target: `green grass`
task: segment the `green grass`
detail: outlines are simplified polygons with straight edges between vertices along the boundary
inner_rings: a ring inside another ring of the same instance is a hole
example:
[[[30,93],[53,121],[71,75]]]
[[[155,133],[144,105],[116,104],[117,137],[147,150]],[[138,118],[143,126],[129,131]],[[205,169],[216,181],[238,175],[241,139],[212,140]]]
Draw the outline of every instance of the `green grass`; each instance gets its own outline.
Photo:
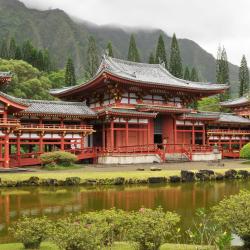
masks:
[[[173,170],[151,171],[123,171],[123,170],[115,172],[95,172],[87,171],[84,169],[75,170],[71,172],[65,170],[59,170],[55,172],[53,171],[21,173],[10,173],[2,174],[1,177],[2,181],[21,181],[29,179],[32,176],[36,176],[42,179],[50,178],[54,178],[58,180],[64,180],[68,177],[79,177],[83,180],[90,179],[109,179],[119,177],[123,177],[126,179],[137,179],[144,180],[150,177],[169,177],[175,175],[180,175],[180,170]],[[214,169],[215,172],[223,174],[227,169]],[[242,169],[250,171],[250,167]],[[239,170],[241,169],[236,169]]]
[[[60,170],[64,170],[77,169],[81,169],[85,167],[82,165],[73,164],[73,165],[65,167],[65,166],[58,165],[54,166],[47,165],[46,167],[46,165],[42,167],[42,170],[55,171]]]
[[[196,249],[203,250],[215,250],[215,248],[214,247],[202,246],[182,245],[183,244],[165,244],[161,246],[160,250],[174,250],[172,249],[179,250],[198,250]],[[0,244],[0,249],[3,250],[22,250],[24,249],[21,243],[11,243],[9,244]],[[116,242],[112,248],[112,250],[134,250],[133,246],[125,242]],[[41,244],[40,250],[59,250],[56,245],[55,245],[51,243],[45,242]]]

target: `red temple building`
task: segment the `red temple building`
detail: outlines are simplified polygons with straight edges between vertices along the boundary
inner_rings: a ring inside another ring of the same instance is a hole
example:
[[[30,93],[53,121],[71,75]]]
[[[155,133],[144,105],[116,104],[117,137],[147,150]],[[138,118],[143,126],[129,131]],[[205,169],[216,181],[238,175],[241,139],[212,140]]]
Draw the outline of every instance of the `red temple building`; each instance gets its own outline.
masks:
[[[51,90],[51,95],[60,99],[59,101],[27,100],[13,97],[0,92],[0,106],[2,117],[0,123],[0,162],[2,167],[10,167],[40,164],[39,155],[45,152],[55,150],[65,150],[76,154],[79,160],[89,160],[100,163],[138,163],[161,162],[173,158],[183,157],[189,160],[214,160],[213,145],[218,144],[221,155],[225,157],[236,157],[235,150],[239,150],[249,139],[246,132],[250,124],[250,120],[240,114],[226,113],[198,112],[189,107],[193,102],[202,98],[222,93],[227,89],[228,85],[186,81],[173,76],[160,64],[152,64],[136,63],[104,56],[99,68],[93,79],[80,85]],[[239,134],[233,134],[236,130]]]

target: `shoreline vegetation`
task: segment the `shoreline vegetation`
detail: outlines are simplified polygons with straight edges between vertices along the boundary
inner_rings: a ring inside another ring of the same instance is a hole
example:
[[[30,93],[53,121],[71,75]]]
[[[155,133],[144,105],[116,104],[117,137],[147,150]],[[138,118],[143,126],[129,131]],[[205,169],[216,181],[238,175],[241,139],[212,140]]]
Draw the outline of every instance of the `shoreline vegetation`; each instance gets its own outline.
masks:
[[[2,174],[0,178],[0,187],[41,186],[62,186],[85,185],[114,185],[137,184],[159,184],[170,183],[193,182],[215,181],[219,181],[237,179],[250,179],[250,168],[243,168],[241,169],[212,169],[196,170],[172,170],[150,171],[141,171],[97,172],[91,172],[77,171],[71,172],[59,171],[55,172],[51,171],[47,172],[11,173]]]

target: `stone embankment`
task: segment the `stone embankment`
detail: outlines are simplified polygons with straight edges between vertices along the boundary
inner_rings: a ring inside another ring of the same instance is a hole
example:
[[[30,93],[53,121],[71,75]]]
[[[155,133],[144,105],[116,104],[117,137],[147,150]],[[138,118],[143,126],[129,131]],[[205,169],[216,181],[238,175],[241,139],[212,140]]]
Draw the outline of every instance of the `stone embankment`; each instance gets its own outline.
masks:
[[[21,181],[10,181],[0,180],[0,187],[6,187],[41,186],[66,186],[89,185],[113,185],[136,184],[142,184],[171,183],[194,182],[213,181],[217,181],[237,179],[246,179],[250,178],[250,173],[246,170],[237,170],[239,171],[233,169],[225,171],[222,175],[222,173],[217,173],[212,170],[200,170],[196,172],[187,170],[181,170],[180,175],[175,175],[166,177],[158,176],[160,177],[136,178],[126,178],[122,177],[110,178],[100,178],[82,179],[78,177],[69,177],[64,180],[58,180],[54,178],[42,179],[36,176],[30,177],[29,179]]]

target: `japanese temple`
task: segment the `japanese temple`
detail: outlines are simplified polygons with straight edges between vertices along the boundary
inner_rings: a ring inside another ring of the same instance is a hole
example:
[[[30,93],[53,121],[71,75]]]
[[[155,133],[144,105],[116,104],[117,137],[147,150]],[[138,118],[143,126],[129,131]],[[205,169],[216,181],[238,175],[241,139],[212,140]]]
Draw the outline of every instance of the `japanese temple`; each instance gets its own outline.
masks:
[[[231,100],[220,105],[232,108],[233,113],[205,112],[199,112],[189,107],[193,102],[202,98],[222,93],[228,89],[228,85],[210,83],[186,81],[175,77],[168,72],[162,64],[153,64],[137,63],[109,57],[104,55],[99,68],[94,77],[89,81],[79,85],[51,90],[51,95],[56,97],[59,101],[31,100],[17,98],[0,92],[0,107],[1,111],[0,130],[0,166],[6,168],[20,166],[36,165],[40,163],[39,157],[42,153],[55,150],[64,150],[77,154],[78,160],[106,164],[112,164],[163,162],[171,159],[184,158],[188,160],[212,160],[224,157],[239,157],[239,149],[250,140],[250,129],[249,111],[250,103]],[[2,82],[11,81],[11,76],[7,73],[1,73],[0,78]],[[219,153],[215,156],[214,145],[218,146]]]

